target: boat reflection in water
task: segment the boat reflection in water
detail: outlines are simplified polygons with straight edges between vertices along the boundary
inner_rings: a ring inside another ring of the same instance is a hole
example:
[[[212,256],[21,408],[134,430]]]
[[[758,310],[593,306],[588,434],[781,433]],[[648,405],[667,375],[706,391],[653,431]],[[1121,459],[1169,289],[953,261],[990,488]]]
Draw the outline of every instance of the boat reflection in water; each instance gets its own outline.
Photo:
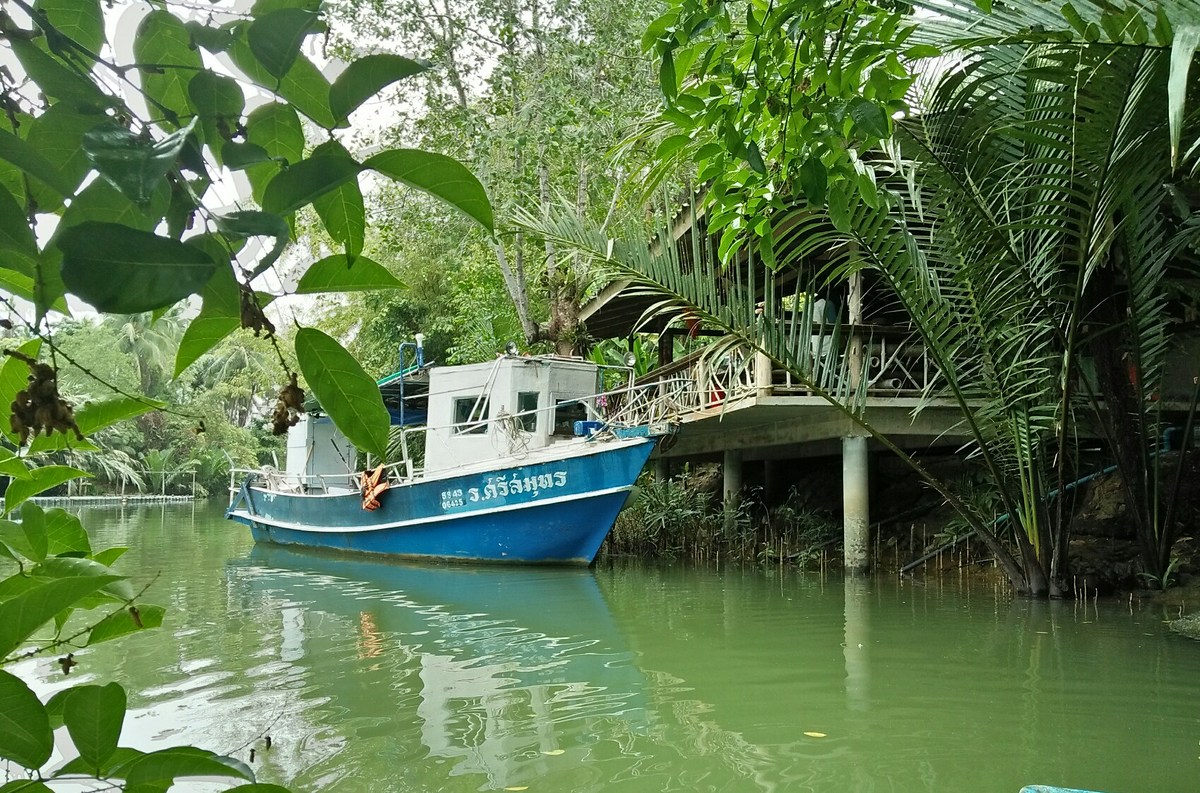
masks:
[[[400,774],[426,779],[436,763],[450,776],[485,774],[489,787],[519,786],[583,763],[589,751],[588,736],[642,733],[646,722],[645,682],[625,646],[591,570],[574,569],[417,566],[258,545],[247,559],[232,563],[228,572],[243,596],[259,600],[256,610],[281,614],[278,657],[292,669],[306,668],[302,707],[313,732],[302,739],[326,757],[309,757],[295,782],[368,786],[369,780],[356,778],[357,760],[366,752],[376,766],[380,753],[392,755]]]

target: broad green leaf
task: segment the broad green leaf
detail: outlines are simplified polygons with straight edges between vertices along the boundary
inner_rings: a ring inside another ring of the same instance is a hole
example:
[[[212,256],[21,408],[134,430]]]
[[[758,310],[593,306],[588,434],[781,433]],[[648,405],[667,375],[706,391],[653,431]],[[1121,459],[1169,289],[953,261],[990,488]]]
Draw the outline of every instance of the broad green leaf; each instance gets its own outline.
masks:
[[[122,547],[111,547],[95,553],[91,556],[94,560],[106,566],[110,567],[123,555],[128,551],[128,548]]]
[[[0,475],[19,478],[28,478],[30,474],[29,470],[22,459],[16,456],[11,450],[0,447]]]
[[[74,198],[64,214],[56,233],[60,235],[68,228],[89,221],[96,221],[118,224],[145,231],[150,231],[157,227],[167,209],[170,197],[170,189],[165,179],[161,181],[147,204],[140,205],[127,198],[107,180],[97,179],[91,182]],[[51,244],[46,251],[56,250]]]
[[[125,769],[137,759],[144,756],[145,752],[127,747],[118,747],[112,754],[102,770],[101,776],[107,779],[123,779]],[[55,778],[91,774],[92,772],[82,757],[76,757],[55,771]],[[51,713],[51,722],[53,727],[54,717]],[[67,692],[59,693],[68,693],[72,690],[68,688]],[[165,786],[160,789],[165,792]]]
[[[356,180],[349,180],[338,187],[314,199],[313,206],[330,237],[344,246],[347,256],[353,258],[361,252],[365,241],[365,206],[362,192]],[[337,141],[330,141],[315,148],[312,156],[340,156],[349,158],[349,154]]]
[[[62,197],[73,195],[74,187],[55,166],[27,142],[8,132],[0,130],[0,158],[19,168],[30,177],[40,181],[52,188]]]
[[[669,136],[661,141],[657,147],[654,155],[656,160],[661,160],[668,157],[691,141],[691,136],[686,134],[679,134]]]
[[[825,202],[828,179],[827,169],[818,157],[812,156],[805,160],[799,168],[799,175],[802,189],[808,202],[815,206],[823,206]]]
[[[187,90],[188,83],[203,66],[199,52],[192,48],[190,35],[179,18],[164,9],[150,12],[141,22],[136,32],[133,46],[136,62],[153,67],[139,70],[143,89],[155,102],[150,105],[151,118],[163,117],[172,126],[180,126],[182,117],[190,114],[192,110]]]
[[[1168,115],[1170,135],[1170,152],[1172,168],[1178,166],[1178,152],[1182,129],[1188,86],[1188,74],[1198,46],[1200,46],[1200,23],[1194,22],[1190,24],[1176,24],[1170,59],[1170,70],[1168,86]]]
[[[35,578],[56,579],[90,576],[112,576],[113,572],[106,566],[92,559],[76,557],[51,557],[46,559],[32,569],[30,575]],[[136,596],[136,592],[130,582],[122,577],[102,588],[103,592],[125,602],[132,601]],[[32,505],[27,502],[24,506],[26,510]]]
[[[99,54],[105,42],[104,22],[99,0],[36,0],[33,7],[46,15],[49,22],[61,33],[93,53]]]
[[[21,519],[20,523],[31,547],[38,555],[31,558],[39,562],[44,561],[49,549],[49,543],[44,513],[39,505],[27,501],[21,505]]]
[[[311,265],[301,278],[296,288],[296,294],[309,294],[329,292],[343,292],[401,288],[405,285],[382,265],[363,256],[357,256],[352,263],[345,255],[334,255],[325,258]]]
[[[277,785],[262,783],[250,783],[252,784],[241,785],[227,790],[225,793],[291,793],[288,789]]]
[[[55,166],[62,176],[65,184],[71,185],[73,193],[92,167],[84,148],[84,136],[96,127],[109,122],[108,116],[99,112],[91,113],[78,111],[71,101],[60,101],[36,118],[30,126],[27,138],[37,149],[39,153]],[[35,192],[35,196],[40,200],[42,196]]]
[[[245,98],[240,85],[230,77],[206,70],[194,75],[188,83],[188,95],[201,121],[204,140],[221,163],[223,159],[224,147],[229,145],[231,137],[237,129],[245,104]]]
[[[287,73],[298,56],[303,39],[313,30],[318,18],[316,14],[305,9],[283,8],[254,18],[247,30],[247,39],[251,50],[264,69],[276,78],[281,78]]]
[[[176,747],[149,753],[135,760],[124,768],[126,783],[124,790],[128,793],[159,793],[180,777],[211,776],[228,778],[233,777],[253,781],[255,776],[249,767],[236,759],[189,747]]]
[[[161,606],[146,604],[136,605],[138,615],[136,620],[129,608],[121,609],[107,616],[93,627],[89,634],[87,644],[90,646],[115,639],[136,632],[160,627],[166,610]]]
[[[659,71],[659,80],[662,93],[669,103],[673,101],[678,91],[678,78],[676,72],[672,48],[668,48],[663,51]]]
[[[63,716],[65,725],[72,741],[90,770],[98,776],[101,770],[116,751],[127,707],[126,693],[122,687],[114,682],[106,685],[88,685],[76,687],[65,703]]]
[[[0,185],[0,267],[16,271],[27,276],[33,276],[33,261],[39,253],[32,230],[25,219],[25,212],[8,190]]]
[[[0,757],[32,770],[39,769],[49,758],[53,749],[53,737],[45,707],[23,681],[10,673],[0,670]]]
[[[336,78],[331,86],[329,104],[333,115],[339,124],[347,123],[349,115],[365,101],[392,83],[425,71],[430,67],[429,63],[391,54],[375,54],[365,56],[354,61]]]
[[[246,40],[244,24],[239,35],[230,49],[229,54],[236,67],[254,83],[272,90],[319,126],[328,129],[334,128],[336,122],[329,108],[329,98],[330,84],[315,65],[303,55],[297,57],[282,80],[278,80],[260,63]]]
[[[751,168],[756,172],[760,174],[766,174],[766,166],[758,146],[756,142],[752,140],[746,144],[746,159]]]
[[[258,276],[273,264],[284,250],[290,238],[290,228],[283,218],[276,214],[251,210],[243,210],[215,217],[216,224],[221,233],[232,240],[242,240],[252,237],[268,236],[274,238],[274,245],[259,261],[250,275],[251,279]]]
[[[918,44],[907,48],[904,52],[904,56],[911,60],[916,60],[941,56],[941,51],[937,46],[926,44]]]
[[[195,20],[188,20],[184,25],[190,36],[193,44],[213,53],[221,53],[226,51],[233,45],[236,32],[236,26],[228,24],[217,27],[205,24]]]
[[[148,202],[168,172],[176,166],[181,151],[196,122],[194,117],[186,126],[166,136],[160,141],[147,140],[116,124],[106,124],[93,129],[84,136],[83,145],[89,160],[100,173],[129,199],[140,204]]]
[[[849,108],[849,113],[857,128],[864,134],[872,138],[881,139],[888,137],[889,131],[887,117],[878,103],[859,97],[851,101]]]
[[[11,48],[27,75],[46,97],[59,100],[69,100],[79,107],[97,111],[117,104],[116,100],[102,92],[93,81],[80,72],[67,67],[57,58],[53,57],[32,41],[19,38],[6,38],[6,44]]]
[[[12,270],[0,269],[0,288],[31,302],[35,301],[38,290],[34,278]],[[61,299],[61,294],[54,300],[50,308],[64,314],[68,313],[65,301]],[[39,257],[34,264],[34,268],[39,267],[43,257]],[[11,256],[18,258],[19,254],[11,254]],[[7,257],[8,253],[0,254]]]
[[[74,689],[68,688],[59,691],[55,693],[45,702],[45,706],[52,731],[64,726],[63,719],[63,715],[66,701],[73,692]]]
[[[840,182],[830,186],[827,195],[827,212],[834,227],[840,231],[847,233],[850,229],[850,220],[851,200],[850,191],[846,183]]]
[[[390,418],[374,379],[367,374],[358,363],[336,340],[314,328],[300,328],[296,333],[295,348],[300,368],[312,393],[335,424],[355,446],[370,453],[380,460],[385,459],[390,422]]]
[[[144,398],[137,399],[124,396],[118,396],[105,400],[88,402],[74,412],[76,422],[82,434],[88,436],[115,423],[166,407],[165,402]],[[79,448],[80,444],[73,436],[67,436],[62,433],[56,433],[50,436],[40,436],[31,443],[29,453],[58,450],[66,448]]]
[[[321,0],[255,0],[250,11],[251,16],[260,17],[277,10],[290,8],[306,10],[315,13],[320,9]]]
[[[233,78],[207,70],[203,70],[193,75],[188,84],[188,94],[194,108],[201,117],[223,118],[235,122],[240,118],[245,105],[245,97],[239,84]]]
[[[239,287],[230,267],[221,266],[217,268],[213,275],[202,291],[202,307],[198,315],[189,323],[180,342],[176,355],[174,376],[178,377],[184,370],[240,326],[240,300]]]
[[[15,445],[18,436],[11,429],[11,406],[18,392],[27,386],[30,373],[29,365],[17,358],[5,355],[0,360],[0,431]],[[24,342],[16,346],[15,350],[25,357],[36,359],[40,351],[42,342],[39,337]],[[5,344],[4,349],[13,349]]]
[[[4,512],[9,513],[27,499],[76,478],[92,476],[88,472],[68,466],[56,465],[47,465],[32,470],[29,478],[15,480],[10,483],[4,495]]]
[[[73,606],[79,600],[101,589],[114,581],[119,580],[120,576],[85,576],[83,577],[54,579],[38,583],[27,590],[0,603],[0,659],[6,658],[19,647],[39,628],[53,618],[58,613]]]
[[[26,185],[26,179],[23,172],[16,166],[0,158],[0,182],[22,208],[21,214],[24,215],[27,196]],[[0,113],[0,130],[15,134],[33,121],[33,117],[23,113],[4,114]]]
[[[319,196],[357,177],[363,166],[348,157],[335,156],[309,158],[284,170],[274,177],[265,189],[262,205],[265,211],[281,216],[287,215],[310,203]]]
[[[55,793],[45,783],[35,779],[26,779],[24,780],[15,780],[0,786],[0,793]]]
[[[48,541],[44,523],[33,521],[24,521],[0,520],[0,542],[30,561],[39,562],[46,558],[48,551]]]
[[[105,179],[95,179],[76,196],[66,210],[56,230],[56,236],[44,250],[37,264],[40,276],[35,290],[39,309],[55,308],[65,313],[65,303],[61,300],[67,289],[61,277],[62,252],[55,243],[68,229],[88,221],[104,221],[149,231],[157,226],[168,206],[170,190],[166,180],[162,180],[148,204],[139,205],[128,199]]]
[[[279,103],[270,103],[256,109],[249,114],[246,123],[246,144],[260,147],[272,158],[282,159],[287,165],[294,165],[303,159],[305,144],[303,129],[296,111],[291,106]],[[247,168],[246,177],[250,180],[254,199],[261,205],[263,194],[268,183],[280,170],[280,166],[272,162]]]
[[[397,149],[382,152],[369,158],[363,165],[395,180],[424,191],[446,202],[477,222],[490,232],[495,231],[491,205],[483,186],[469,170],[456,160],[441,154],[412,149]]]
[[[139,313],[170,305],[200,290],[211,277],[217,265],[206,253],[192,246],[149,233],[110,223],[87,222],[67,230],[57,242],[63,254],[62,277],[69,290],[101,311],[122,314]]]
[[[265,149],[253,143],[245,143],[225,142],[220,148],[220,158],[224,165],[233,171],[246,169],[254,165],[271,162],[271,158]]]
[[[44,511],[44,519],[49,555],[81,552],[87,554],[92,554],[89,538],[78,517],[60,508],[53,508]],[[93,557],[96,561],[107,566],[109,563]]]
[[[1077,9],[1070,3],[1066,3],[1059,9],[1063,17],[1074,30],[1081,35],[1086,35],[1087,23],[1081,16]]]

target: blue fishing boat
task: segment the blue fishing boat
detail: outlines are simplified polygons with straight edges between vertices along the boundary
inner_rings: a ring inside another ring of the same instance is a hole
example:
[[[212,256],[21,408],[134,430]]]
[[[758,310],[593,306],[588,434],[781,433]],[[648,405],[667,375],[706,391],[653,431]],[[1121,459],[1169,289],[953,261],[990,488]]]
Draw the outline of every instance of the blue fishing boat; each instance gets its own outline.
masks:
[[[418,340],[413,364],[378,382],[398,432],[395,463],[357,468],[358,453],[328,418],[313,410],[289,432],[286,469],[251,470],[233,490],[227,517],[247,525],[258,542],[427,559],[527,563],[590,564],[627,500],[656,440],[667,428],[630,425],[608,410],[616,403],[631,404],[629,386],[603,391],[605,368],[577,358],[506,354],[489,363],[459,366],[426,366]]]

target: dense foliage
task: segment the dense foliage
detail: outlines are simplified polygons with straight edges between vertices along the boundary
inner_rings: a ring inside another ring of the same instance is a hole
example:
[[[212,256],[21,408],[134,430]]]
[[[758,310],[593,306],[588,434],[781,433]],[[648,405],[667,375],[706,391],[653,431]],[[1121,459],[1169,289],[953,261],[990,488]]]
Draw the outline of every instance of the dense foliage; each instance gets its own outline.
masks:
[[[381,456],[386,452],[389,424],[375,383],[335,339],[316,329],[287,330],[295,351],[285,350],[263,308],[284,291],[310,295],[397,287],[395,276],[363,254],[367,220],[360,179],[387,180],[444,201],[490,235],[493,228],[492,206],[479,180],[453,158],[420,149],[393,147],[354,157],[341,141],[357,109],[381,90],[428,68],[422,61],[385,53],[356,57],[329,80],[308,53],[306,39],[327,29],[315,4],[304,0],[259,0],[247,12],[215,6],[206,14],[163,2],[133,9],[102,6],[99,0],[14,0],[0,10],[5,66],[0,71],[0,300],[8,310],[8,340],[0,370],[0,473],[9,478],[0,525],[0,665],[69,650],[160,624],[163,609],[139,603],[140,592],[111,568],[120,550],[93,553],[79,522],[59,509],[44,513],[27,499],[88,474],[73,463],[89,463],[114,485],[169,489],[182,471],[220,469],[216,454],[252,463],[265,448],[251,425],[271,381],[278,394],[272,430],[285,431],[303,407],[298,373],[336,423],[363,448]],[[248,766],[189,746],[147,753],[118,746],[127,700],[117,684],[74,686],[42,704],[20,677],[0,670],[0,756],[9,768],[4,790],[50,790],[62,780],[95,779],[131,791],[166,790],[178,776],[213,776],[253,781]],[[264,292],[264,277],[280,261],[297,231],[317,226],[334,249],[298,272],[293,287]],[[79,755],[51,762],[54,728],[62,726]],[[199,314],[182,327],[179,303],[200,296]],[[108,30],[132,25],[132,42],[108,42]],[[81,301],[109,318],[69,318]],[[60,661],[64,675],[78,662],[69,651]],[[238,790],[279,790],[252,783]]]
[[[763,351],[909,462],[963,514],[1020,592],[1059,594],[1066,579],[1071,514],[1057,494],[1089,469],[1081,451],[1100,440],[1120,468],[1147,575],[1163,581],[1178,532],[1177,493],[1185,458],[1160,454],[1167,355],[1173,342],[1194,331],[1197,301],[1192,286],[1200,249],[1200,82],[1188,78],[1200,30],[1196,3],[1066,5],[1060,13],[1032,4],[985,9],[953,0],[926,2],[918,28],[896,25],[894,10],[859,4],[832,38],[821,10],[804,3],[720,3],[715,22],[706,22],[712,9],[681,0],[651,31],[665,75],[678,69],[680,47],[688,47],[686,75],[667,82],[664,124],[678,130],[657,150],[661,163],[690,156],[712,185],[704,201],[721,238],[680,251],[662,237],[656,254],[637,242],[611,244],[600,231],[566,218],[528,222],[540,232],[609,260],[617,270],[664,295],[663,311],[687,310]],[[819,366],[812,353],[813,319],[806,297],[866,277],[882,286],[883,316],[911,327],[938,372],[926,399],[948,399],[961,410],[961,427],[1003,506],[1003,521],[978,513],[870,424],[861,374],[863,335],[851,328],[836,366]],[[833,57],[858,27],[891,33],[858,50],[849,85],[834,79],[827,59],[806,59],[814,40],[799,34],[813,26]],[[894,58],[937,55],[914,82],[892,73]],[[864,105],[892,111],[886,124],[864,129],[850,109]],[[1195,360],[1176,354],[1176,381],[1195,378]],[[789,138],[793,124],[816,125],[806,149]],[[803,183],[815,155],[825,174],[818,190]],[[775,102],[762,113],[741,107],[762,91]],[[1172,396],[1195,418],[1195,390]],[[679,113],[679,97],[692,90],[691,113]],[[794,275],[789,294],[779,293],[780,274]],[[912,82],[901,107],[891,91]],[[713,26],[726,33],[709,41]]]

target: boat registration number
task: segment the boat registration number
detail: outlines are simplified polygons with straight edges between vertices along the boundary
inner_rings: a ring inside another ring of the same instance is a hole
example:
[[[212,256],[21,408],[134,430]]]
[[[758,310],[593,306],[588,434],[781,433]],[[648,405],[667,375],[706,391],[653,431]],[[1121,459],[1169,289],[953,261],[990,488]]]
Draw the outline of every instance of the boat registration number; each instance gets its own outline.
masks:
[[[564,470],[555,472],[526,476],[513,475],[509,477],[488,477],[481,487],[447,489],[441,492],[440,497],[442,510],[446,510],[464,506],[467,503],[479,503],[518,494],[526,494],[536,499],[546,492],[567,486],[567,474]]]

